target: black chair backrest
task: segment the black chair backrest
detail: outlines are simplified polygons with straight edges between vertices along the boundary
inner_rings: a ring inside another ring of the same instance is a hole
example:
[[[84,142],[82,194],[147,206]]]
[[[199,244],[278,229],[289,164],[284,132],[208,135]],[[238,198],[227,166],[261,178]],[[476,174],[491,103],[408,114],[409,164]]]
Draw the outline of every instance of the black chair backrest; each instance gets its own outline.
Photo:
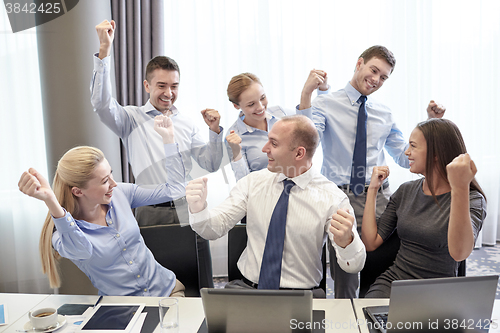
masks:
[[[237,224],[229,231],[228,236],[228,280],[230,281],[243,278],[243,276],[239,270],[237,266],[237,262],[247,244],[246,224]],[[327,274],[326,253],[326,246],[323,246],[322,255],[323,277],[321,281],[319,286],[324,290],[326,295],[326,278]]]
[[[375,250],[368,252],[364,266],[360,273],[360,284],[359,297],[363,298],[371,285],[375,280],[393,264],[400,246],[400,240],[395,230],[390,237]]]
[[[243,277],[237,266],[237,262],[243,251],[246,247],[247,243],[247,239],[246,224],[237,224],[229,231],[228,236],[228,280],[231,281],[237,279],[242,279]]]
[[[196,233],[188,226],[182,227],[176,223],[170,225],[160,225],[140,227],[140,231],[146,245],[152,252],[157,262],[175,273],[178,280],[182,282],[186,288],[185,292],[185,296],[200,297],[200,280],[198,263]]]

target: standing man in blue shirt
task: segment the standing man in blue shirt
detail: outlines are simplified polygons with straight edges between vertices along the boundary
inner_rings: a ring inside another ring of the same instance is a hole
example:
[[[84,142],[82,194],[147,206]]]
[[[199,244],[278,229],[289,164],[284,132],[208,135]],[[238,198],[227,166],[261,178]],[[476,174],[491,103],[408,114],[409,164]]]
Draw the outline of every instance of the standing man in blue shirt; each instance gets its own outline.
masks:
[[[374,166],[386,165],[384,147],[398,165],[409,168],[409,162],[404,153],[409,145],[396,125],[390,109],[370,96],[382,86],[392,73],[396,62],[394,55],[385,47],[376,45],[369,48],[362,53],[357,61],[353,77],[343,89],[328,94],[320,95],[311,103],[312,92],[317,88],[324,89],[326,82],[326,75],[313,70],[305,85],[297,112],[308,116],[313,120],[320,136],[323,150],[322,174],[332,181],[347,194],[355,213],[358,229],[360,231],[366,197],[366,193]],[[334,248],[329,244],[331,274],[335,281],[335,298],[355,298],[359,282],[357,274],[347,274],[336,264]],[[361,168],[353,169],[353,161],[358,124],[358,113],[364,97],[366,101],[366,164]],[[384,211],[391,193],[387,180],[377,194],[377,218]],[[431,100],[427,108],[428,118],[442,118],[446,108]],[[350,175],[354,172],[359,177],[365,178],[364,185],[353,192],[353,183]]]
[[[211,172],[218,170],[223,156],[223,131],[219,124],[220,116],[217,110],[206,109],[201,112],[209,128],[210,141],[208,145],[203,139],[198,129],[189,118],[181,114],[174,105],[178,95],[180,72],[177,63],[171,58],[160,56],[153,58],[146,67],[146,76],[143,84],[150,97],[144,106],[121,106],[112,96],[110,72],[110,53],[115,33],[115,22],[106,20],[95,27],[100,43],[99,53],[94,55],[94,70],[91,85],[91,101],[95,111],[99,116],[102,122],[121,138],[126,150],[128,161],[131,165],[136,185],[151,185],[165,183],[169,170],[165,170],[165,155],[161,138],[153,129],[154,117],[162,114],[171,118],[175,128],[175,141],[182,156],[182,164],[187,176],[192,168],[192,156],[203,169]],[[140,226],[175,223],[188,224],[187,206],[183,192],[181,196],[171,201],[150,206],[136,208],[136,218]],[[204,286],[213,286],[210,250],[208,241],[198,238],[198,249],[201,281]]]

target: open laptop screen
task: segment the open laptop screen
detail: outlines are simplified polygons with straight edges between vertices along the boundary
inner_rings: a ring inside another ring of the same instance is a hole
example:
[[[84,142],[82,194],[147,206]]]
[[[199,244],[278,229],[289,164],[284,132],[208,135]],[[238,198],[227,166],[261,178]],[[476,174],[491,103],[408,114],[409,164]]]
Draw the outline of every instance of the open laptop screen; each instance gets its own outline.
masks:
[[[393,281],[391,290],[390,304],[388,308],[387,333],[400,332],[487,332],[491,325],[491,317],[498,280],[498,276],[477,276]],[[383,307],[368,307],[367,310],[372,317],[383,310]]]
[[[312,292],[308,290],[266,290],[244,289],[214,289],[202,288],[201,294],[209,333],[216,332],[232,332],[236,333],[245,332],[271,332],[275,333],[286,332],[292,332],[291,323],[296,322],[310,323],[312,319]],[[294,332],[311,332],[311,330],[294,330]]]

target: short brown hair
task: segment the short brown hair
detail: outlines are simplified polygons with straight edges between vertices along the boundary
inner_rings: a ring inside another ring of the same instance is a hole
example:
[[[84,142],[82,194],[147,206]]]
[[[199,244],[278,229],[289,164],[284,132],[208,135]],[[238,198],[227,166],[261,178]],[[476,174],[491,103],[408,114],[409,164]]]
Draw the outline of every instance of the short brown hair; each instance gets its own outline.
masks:
[[[306,157],[312,158],[319,143],[319,135],[313,122],[307,117],[303,115],[292,115],[290,116],[286,116],[280,119],[280,121],[287,122],[293,122],[295,126],[291,134],[291,148],[292,150],[299,146],[306,148]]]
[[[228,97],[231,102],[237,105],[239,105],[240,96],[251,84],[256,83],[260,84],[262,86],[261,82],[257,76],[251,73],[241,73],[241,74],[234,76],[230,81],[228,85],[227,92]]]
[[[367,49],[361,54],[359,58],[363,58],[363,59],[365,63],[369,61],[371,59],[375,57],[376,58],[382,59],[384,60],[392,67],[391,72],[393,71],[396,63],[396,60],[392,52],[385,47],[380,45],[376,45]]]
[[[169,71],[176,71],[178,72],[180,77],[180,72],[178,64],[172,59],[166,56],[157,56],[149,61],[146,68],[145,78],[149,83],[151,78],[151,73],[157,69],[161,69]]]

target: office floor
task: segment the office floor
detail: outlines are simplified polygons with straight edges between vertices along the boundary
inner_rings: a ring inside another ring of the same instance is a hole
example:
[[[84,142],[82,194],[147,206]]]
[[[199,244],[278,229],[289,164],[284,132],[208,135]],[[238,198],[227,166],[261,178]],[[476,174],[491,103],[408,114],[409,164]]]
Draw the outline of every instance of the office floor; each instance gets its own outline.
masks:
[[[471,276],[495,274],[500,274],[500,243],[498,243],[494,246],[484,246],[478,249],[474,249],[472,253],[467,260],[466,268],[467,270],[466,275]],[[329,268],[327,270],[327,298],[334,298],[334,290],[333,286],[334,282],[331,278]],[[223,288],[227,281],[227,277],[220,277],[218,278],[214,278],[214,284],[216,288]],[[496,294],[496,299],[500,299],[500,282]]]

